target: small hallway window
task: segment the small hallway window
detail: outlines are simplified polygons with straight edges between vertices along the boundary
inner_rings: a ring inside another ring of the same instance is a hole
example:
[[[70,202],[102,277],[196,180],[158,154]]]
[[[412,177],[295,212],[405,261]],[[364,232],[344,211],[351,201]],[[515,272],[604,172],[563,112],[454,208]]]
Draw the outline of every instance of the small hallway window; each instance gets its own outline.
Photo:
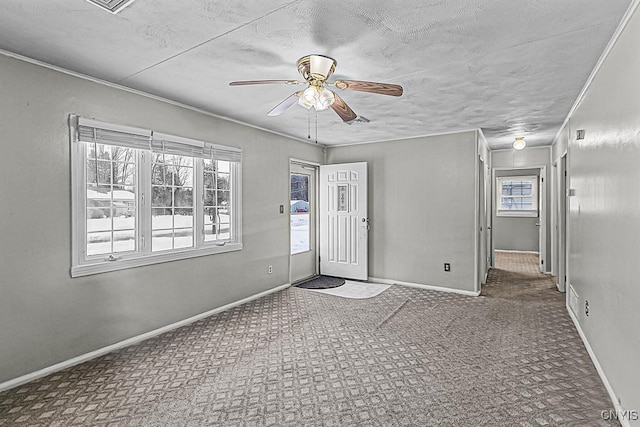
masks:
[[[534,217],[538,216],[538,176],[505,176],[496,178],[496,192],[497,216],[503,216]]]

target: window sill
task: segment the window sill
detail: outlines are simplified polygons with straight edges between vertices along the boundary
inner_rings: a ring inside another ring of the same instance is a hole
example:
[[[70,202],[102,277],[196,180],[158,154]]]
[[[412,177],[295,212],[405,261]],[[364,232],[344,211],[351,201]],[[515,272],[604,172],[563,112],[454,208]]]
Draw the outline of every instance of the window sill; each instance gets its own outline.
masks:
[[[204,248],[183,250],[166,253],[159,253],[131,258],[126,258],[113,261],[102,261],[86,264],[72,266],[71,273],[72,278],[85,276],[109,272],[138,267],[204,256],[242,250],[242,243],[234,243],[223,246],[212,246]]]
[[[530,218],[535,217],[539,217],[538,211],[497,211],[497,217],[526,217]]]
[[[312,251],[311,249],[307,249],[309,250],[299,251],[301,252],[290,253],[291,256],[296,255],[308,253]]]

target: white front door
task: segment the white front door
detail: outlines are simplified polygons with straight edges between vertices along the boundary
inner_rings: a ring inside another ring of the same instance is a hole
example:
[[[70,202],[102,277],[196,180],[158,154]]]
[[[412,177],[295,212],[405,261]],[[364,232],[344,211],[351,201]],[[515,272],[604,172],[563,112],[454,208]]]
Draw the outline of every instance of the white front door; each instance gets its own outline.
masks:
[[[368,280],[368,233],[369,225],[367,213],[367,162],[320,166],[320,195],[319,199],[320,211],[320,272],[324,275],[363,280]]]

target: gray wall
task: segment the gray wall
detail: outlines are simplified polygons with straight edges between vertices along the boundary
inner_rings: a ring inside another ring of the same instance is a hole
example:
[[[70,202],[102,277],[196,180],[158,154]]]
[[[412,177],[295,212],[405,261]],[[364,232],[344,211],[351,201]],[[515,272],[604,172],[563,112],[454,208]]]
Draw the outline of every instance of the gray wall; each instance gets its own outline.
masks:
[[[624,409],[640,410],[640,272],[640,96],[640,56],[637,51],[640,38],[640,12],[636,11],[592,82],[579,106],[570,119],[570,137],[568,154],[570,187],[575,190],[575,196],[569,198],[569,282],[577,291],[579,298],[578,321]],[[586,131],[585,140],[575,141],[575,133],[579,128]],[[584,311],[585,299],[590,303],[590,313],[587,317]]]
[[[288,216],[278,214],[278,204],[288,204],[289,156],[319,162],[324,156],[319,148],[141,96],[0,55],[0,135],[3,152],[0,162],[2,212],[0,216],[0,382],[8,380],[287,283],[289,255]],[[147,128],[169,133],[243,148],[243,250],[74,279],[70,279],[70,171],[68,117],[71,112],[105,121]],[[266,274],[268,264],[274,265],[273,275]]]
[[[551,175],[550,166],[551,149],[549,145],[544,147],[528,147],[521,151],[517,151],[512,149],[506,150],[496,150],[491,152],[492,168],[525,168],[535,166],[546,166],[547,172],[547,177],[546,181],[547,185],[546,200],[547,211],[546,214],[546,246],[547,260],[545,268],[549,272],[551,268],[550,257],[552,241],[551,240],[551,193],[549,184]],[[495,200],[492,201],[493,209],[495,211]],[[497,245],[493,245],[495,249],[500,249]],[[495,188],[495,181],[492,186]],[[494,234],[496,230],[492,230]]]
[[[539,230],[536,224],[540,219],[537,217],[509,217],[496,215],[496,209],[492,211],[493,219],[493,231],[496,250],[539,251]],[[495,174],[496,178],[502,176],[539,176],[539,169],[517,169],[515,170],[497,170]]]
[[[368,162],[368,177],[369,181],[368,210],[372,229],[369,235],[369,276],[379,278],[473,291],[476,272],[474,268],[474,250],[476,217],[475,203],[476,131],[380,143],[328,148],[328,163]],[[442,270],[445,262],[451,263],[451,272],[447,273]]]

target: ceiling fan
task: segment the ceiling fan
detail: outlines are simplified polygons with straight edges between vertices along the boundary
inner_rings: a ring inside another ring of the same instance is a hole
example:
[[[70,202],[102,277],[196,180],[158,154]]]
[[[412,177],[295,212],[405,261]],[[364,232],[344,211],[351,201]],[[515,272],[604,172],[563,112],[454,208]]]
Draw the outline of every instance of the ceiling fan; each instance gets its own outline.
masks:
[[[268,116],[278,116],[296,103],[310,111],[311,107],[318,111],[322,111],[331,107],[340,117],[343,121],[350,124],[358,119],[357,115],[344,101],[339,95],[326,87],[333,87],[339,89],[373,93],[394,96],[400,96],[404,93],[402,86],[394,84],[351,80],[337,80],[329,83],[328,78],[335,72],[336,60],[327,56],[314,54],[302,57],[297,62],[297,68],[305,81],[291,80],[269,80],[235,81],[230,83],[231,86],[270,84],[308,85],[307,89],[296,91],[269,111]]]

